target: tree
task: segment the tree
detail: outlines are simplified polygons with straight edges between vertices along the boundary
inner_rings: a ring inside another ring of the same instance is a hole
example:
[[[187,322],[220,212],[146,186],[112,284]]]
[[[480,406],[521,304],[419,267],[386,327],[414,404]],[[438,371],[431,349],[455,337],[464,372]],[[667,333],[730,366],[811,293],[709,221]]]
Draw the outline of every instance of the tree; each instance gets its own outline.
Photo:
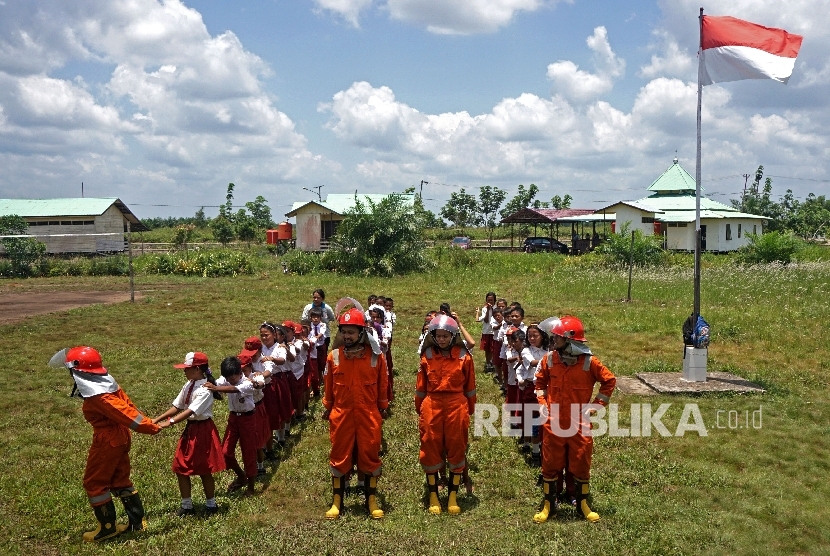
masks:
[[[481,219],[478,213],[478,205],[476,199],[473,195],[468,194],[463,187],[459,192],[453,192],[450,197],[449,201],[441,209],[441,216],[451,221],[458,228],[463,228],[476,225],[480,223]]]
[[[413,205],[415,217],[420,219],[425,228],[446,228],[446,223],[434,213],[424,207],[422,199],[420,195],[415,194],[415,186],[404,189],[404,194],[409,195],[414,195],[414,201]]]
[[[224,218],[230,222],[233,218],[233,191],[235,187],[234,183],[229,183],[228,186],[226,196],[226,202],[219,207],[219,216]]]
[[[211,226],[215,239],[225,246],[234,239],[234,230],[233,225],[230,220],[221,214],[211,221]]]
[[[524,184],[520,184],[518,187],[517,194],[504,206],[506,207],[499,212],[503,219],[513,214],[532,205],[536,195],[538,192],[538,187],[534,184],[530,184],[526,190]]]
[[[551,200],[550,204],[552,208],[557,209],[567,209],[571,207],[572,198],[569,194],[565,194],[564,198],[560,197],[559,195],[555,195]]]
[[[267,200],[261,196],[257,196],[254,201],[246,203],[246,207],[250,213],[256,228],[262,230],[266,230],[272,228],[274,225],[271,214],[271,209],[267,204]]]
[[[234,218],[234,226],[236,234],[239,240],[244,241],[250,246],[250,244],[256,237],[257,231],[259,227],[257,224],[256,218],[247,214],[244,209],[239,209]]]
[[[406,203],[401,195],[391,194],[376,204],[367,199],[365,203],[358,198],[353,208],[348,210],[331,241],[330,247],[324,256],[324,265],[341,273],[366,275],[389,276],[425,270],[430,264],[425,254],[425,248],[423,220],[415,216],[413,208]]]
[[[34,238],[2,238],[2,244],[11,263],[13,275],[24,277],[32,274],[32,265],[40,261],[46,252],[46,244]],[[18,215],[0,216],[0,235],[25,235],[28,231],[28,223]]]
[[[209,223],[208,219],[206,217],[204,210],[204,205],[195,213],[193,220],[193,224],[198,228],[202,229],[207,227]]]
[[[492,238],[494,229],[499,225],[496,219],[496,215],[506,197],[506,192],[496,187],[484,186],[480,188],[478,206],[482,216],[482,220],[485,226],[488,230],[489,242],[489,247],[492,248]]]
[[[195,224],[183,224],[176,227],[172,242],[175,247],[181,249],[187,249],[187,244],[191,241],[195,227]]]

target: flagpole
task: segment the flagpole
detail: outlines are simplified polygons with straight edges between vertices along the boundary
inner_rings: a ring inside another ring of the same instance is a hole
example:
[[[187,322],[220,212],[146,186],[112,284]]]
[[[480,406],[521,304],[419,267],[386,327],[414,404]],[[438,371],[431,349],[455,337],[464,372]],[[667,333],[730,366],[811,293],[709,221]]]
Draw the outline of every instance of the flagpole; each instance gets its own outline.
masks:
[[[694,305],[693,314],[695,323],[697,322],[697,318],[700,314],[700,291],[701,259],[701,221],[700,212],[701,190],[701,132],[702,92],[701,73],[703,65],[703,53],[702,48],[703,32],[702,27],[703,9],[701,6],[699,21],[700,32],[698,58],[699,65],[698,70],[697,95],[697,132],[696,155],[696,173],[695,177],[696,185],[695,218],[695,228],[696,232],[695,249],[694,278]]]

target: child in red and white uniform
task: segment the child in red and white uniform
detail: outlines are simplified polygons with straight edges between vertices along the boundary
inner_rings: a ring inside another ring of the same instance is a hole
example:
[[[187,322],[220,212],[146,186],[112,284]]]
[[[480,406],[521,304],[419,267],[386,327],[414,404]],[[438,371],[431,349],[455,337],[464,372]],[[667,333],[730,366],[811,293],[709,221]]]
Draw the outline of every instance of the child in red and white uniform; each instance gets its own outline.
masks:
[[[264,401],[264,392],[271,389],[266,383],[266,378],[260,373],[253,371],[253,362],[248,350],[243,349],[237,357],[240,361],[244,375],[254,384],[255,388],[253,395],[257,420],[258,441],[257,444],[257,476],[264,476],[266,473],[264,464],[266,447],[272,439],[269,419]],[[250,344],[246,340],[246,347]],[[258,358],[260,352],[256,352]]]
[[[305,421],[305,409],[304,396],[305,388],[303,384],[303,379],[305,371],[305,364],[308,357],[308,347],[302,335],[303,329],[301,324],[290,321],[285,321],[282,326],[286,329],[287,339],[287,345],[290,353],[293,349],[294,357],[293,362],[289,356],[290,370],[289,381],[291,385],[291,392],[292,404],[294,411],[294,419],[298,422]],[[290,435],[290,421],[285,434]]]
[[[506,404],[520,404],[517,375],[517,371],[521,366],[521,351],[524,346],[525,337],[524,332],[512,326],[506,330],[505,338],[507,345],[505,350],[506,374]],[[511,415],[516,416],[521,413],[513,409]]]
[[[276,432],[277,438],[276,443],[280,449],[285,448],[285,429],[292,417],[292,407],[290,383],[287,372],[289,362],[289,355],[286,343],[286,330],[281,326],[265,321],[260,328],[260,337],[262,341],[261,352],[259,359],[252,357],[254,371],[263,375],[270,384],[266,387],[264,402],[269,419],[270,429]],[[275,443],[270,439],[266,451],[266,458],[275,462],[277,458],[273,451]],[[271,392],[266,391],[270,388]]]
[[[494,368],[492,361],[492,344],[493,340],[492,317],[493,310],[496,303],[496,294],[493,292],[488,292],[485,297],[485,305],[476,311],[476,320],[482,323],[482,328],[480,344],[480,349],[485,353],[485,372],[492,372]]]
[[[386,296],[384,304],[388,324],[390,327],[390,337],[388,345],[388,350],[386,356],[387,365],[389,372],[389,388],[391,392],[393,390],[394,366],[392,354],[392,341],[394,329],[397,324],[397,319],[396,314],[394,311],[394,299]]]
[[[187,381],[169,409],[154,419],[154,424],[166,420],[171,426],[186,420],[186,425],[178,442],[171,469],[177,476],[181,499],[181,506],[175,514],[179,516],[194,515],[192,496],[191,475],[200,476],[205,494],[206,502],[205,515],[212,515],[218,511],[215,496],[215,481],[213,475],[225,469],[218,432],[212,419],[214,399],[221,399],[221,395],[202,387],[208,381],[215,382],[209,370],[207,356],[201,352],[188,352],[182,364],[177,364],[173,367],[184,371]]]
[[[239,358],[230,355],[221,362],[221,376],[215,385],[208,382],[203,387],[213,391],[226,393],[229,411],[227,427],[223,438],[222,449],[226,467],[234,471],[238,477],[227,487],[229,494],[247,485],[245,496],[255,495],[255,479],[257,475],[257,455],[258,431],[255,407],[253,396],[255,385],[244,375]],[[237,443],[241,449],[244,471],[236,459],[235,454]]]
[[[326,323],[322,322],[322,309],[314,307],[309,312],[310,322],[308,338],[311,345],[310,357],[313,359],[312,374],[309,386],[315,397],[320,396],[320,387],[322,384],[322,378],[325,371],[325,364],[327,353],[325,340],[328,330]]]
[[[521,351],[522,368],[517,377],[520,392],[519,397],[521,403],[537,406],[538,402],[535,392],[535,375],[539,362],[548,352],[548,336],[537,324],[531,324],[526,330],[526,347]],[[531,437],[532,445],[531,452],[532,464],[541,466],[541,433],[539,425],[533,427]],[[523,420],[522,427],[524,439],[523,451],[528,449],[528,438],[525,434],[525,425]],[[525,414],[524,419],[529,419],[529,415]]]
[[[503,391],[506,372],[504,356],[505,344],[505,332],[509,326],[504,319],[503,310],[497,307],[492,310],[493,318],[491,325],[493,332],[493,340],[491,346],[492,353],[491,358],[497,382],[498,382]]]

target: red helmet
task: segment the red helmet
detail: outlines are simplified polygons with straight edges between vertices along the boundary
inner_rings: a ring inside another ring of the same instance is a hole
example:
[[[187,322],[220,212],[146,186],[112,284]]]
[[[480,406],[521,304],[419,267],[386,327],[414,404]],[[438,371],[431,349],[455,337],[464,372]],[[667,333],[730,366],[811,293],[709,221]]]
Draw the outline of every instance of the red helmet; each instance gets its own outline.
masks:
[[[338,323],[340,326],[347,325],[362,327],[366,327],[366,319],[364,313],[360,310],[353,307],[339,316]]]
[[[583,324],[577,317],[571,316],[562,316],[558,324],[554,324],[551,330],[551,334],[558,335],[570,340],[582,342],[586,341]]]
[[[65,366],[72,370],[91,374],[102,375],[107,374],[107,369],[103,367],[100,354],[96,349],[86,346],[73,347],[67,352]]]

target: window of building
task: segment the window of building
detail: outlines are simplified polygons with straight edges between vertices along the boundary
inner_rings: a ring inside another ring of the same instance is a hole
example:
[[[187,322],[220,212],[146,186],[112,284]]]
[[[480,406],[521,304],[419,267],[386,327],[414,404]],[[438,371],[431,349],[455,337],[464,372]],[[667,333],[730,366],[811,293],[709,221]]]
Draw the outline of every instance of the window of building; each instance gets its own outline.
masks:
[[[757,225],[753,224],[753,234],[757,234]]]
[[[740,240],[741,237],[742,231],[742,225],[743,224],[739,223],[737,229],[737,236]]]
[[[655,223],[654,222],[654,218],[652,217],[642,217],[642,223],[647,224]]]
[[[732,237],[731,224],[727,223],[726,226],[726,239],[727,241],[732,239]]]

